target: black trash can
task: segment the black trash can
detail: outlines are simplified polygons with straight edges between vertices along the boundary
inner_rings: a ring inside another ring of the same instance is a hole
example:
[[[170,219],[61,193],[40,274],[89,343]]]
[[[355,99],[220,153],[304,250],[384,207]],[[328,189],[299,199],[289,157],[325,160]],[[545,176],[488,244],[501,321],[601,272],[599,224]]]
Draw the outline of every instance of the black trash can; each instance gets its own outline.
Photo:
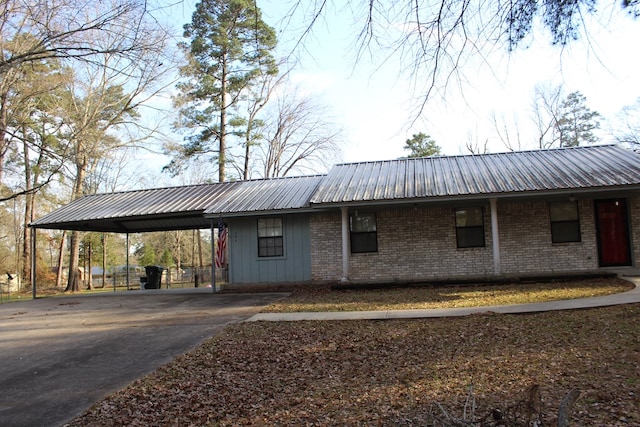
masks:
[[[145,284],[145,289],[161,289],[161,279],[163,268],[156,266],[145,266],[146,276],[147,276],[147,280]]]

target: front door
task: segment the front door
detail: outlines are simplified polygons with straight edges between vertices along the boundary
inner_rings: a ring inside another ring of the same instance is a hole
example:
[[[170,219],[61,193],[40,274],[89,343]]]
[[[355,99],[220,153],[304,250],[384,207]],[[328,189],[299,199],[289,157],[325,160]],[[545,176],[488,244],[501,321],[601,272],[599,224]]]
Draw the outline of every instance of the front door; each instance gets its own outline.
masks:
[[[626,266],[631,265],[631,256],[626,203],[626,199],[595,200],[597,240],[598,241],[599,263],[600,267],[613,266]]]

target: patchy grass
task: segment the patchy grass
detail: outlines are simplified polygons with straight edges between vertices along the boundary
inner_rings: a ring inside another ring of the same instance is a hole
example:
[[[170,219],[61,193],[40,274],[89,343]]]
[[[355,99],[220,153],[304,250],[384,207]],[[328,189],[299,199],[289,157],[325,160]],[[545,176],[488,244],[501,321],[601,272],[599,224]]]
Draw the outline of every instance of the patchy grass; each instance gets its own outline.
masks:
[[[332,290],[330,286],[300,286],[291,289],[291,296],[266,308],[264,312],[314,312],[337,311],[394,310],[448,308],[520,304],[600,296],[628,291],[634,287],[627,281],[615,278],[598,278],[596,279],[569,281],[557,281],[545,283],[524,283],[465,285],[438,285],[349,290]]]

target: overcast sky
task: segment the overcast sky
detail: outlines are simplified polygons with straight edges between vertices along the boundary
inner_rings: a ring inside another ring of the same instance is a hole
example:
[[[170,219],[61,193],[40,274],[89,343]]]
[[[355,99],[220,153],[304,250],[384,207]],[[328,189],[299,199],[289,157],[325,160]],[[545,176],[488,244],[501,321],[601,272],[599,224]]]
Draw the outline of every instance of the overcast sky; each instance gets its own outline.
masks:
[[[586,96],[588,107],[599,112],[606,118],[612,118],[626,105],[633,104],[640,95],[640,62],[637,42],[640,38],[640,22],[630,18],[616,5],[609,6],[591,22],[587,22],[590,38],[578,40],[562,50],[551,46],[549,34],[539,28],[523,47],[510,54],[504,49],[496,49],[489,56],[470,58],[460,70],[461,80],[450,84],[444,91],[442,82],[438,82],[439,93],[427,102],[421,115],[416,116],[416,97],[421,94],[395,57],[383,63],[382,53],[373,51],[371,56],[356,62],[354,44],[363,23],[355,21],[350,9],[339,6],[329,6],[322,20],[317,22],[311,35],[296,52],[299,62],[292,75],[292,80],[331,109],[334,121],[344,130],[342,161],[351,162],[399,158],[408,154],[401,148],[412,133],[423,132],[432,136],[445,154],[465,154],[465,142],[470,138],[488,142],[491,152],[506,151],[498,139],[492,123],[493,116],[515,128],[516,122],[522,142],[530,140],[534,134],[530,120],[534,88],[540,84],[555,86],[563,84],[567,93],[578,90]],[[264,20],[278,31],[278,55],[289,54],[306,26],[308,20],[292,20],[285,27],[282,20],[295,0],[258,0]],[[182,25],[190,21],[196,1],[186,0],[171,9],[171,20],[181,34]],[[603,129],[603,142],[609,142]]]
[[[394,57],[380,68],[383,57],[375,51],[370,61],[355,62],[353,44],[363,22],[355,23],[348,9],[329,8],[327,13],[314,29],[313,36],[306,40],[300,65],[295,74],[295,79],[303,83],[332,107],[346,133],[344,160],[349,162],[395,158],[407,154],[401,148],[412,133],[423,132],[431,135],[447,155],[464,152],[465,141],[471,136],[489,140],[490,151],[504,151],[493,130],[492,115],[511,123],[517,120],[522,139],[533,136],[529,127],[531,106],[535,86],[541,84],[553,86],[564,84],[567,93],[578,90],[586,96],[588,106],[607,118],[612,117],[624,106],[634,103],[640,95],[640,62],[637,42],[640,38],[640,22],[632,20],[615,3],[614,8],[608,7],[587,24],[590,34],[590,39],[583,38],[562,50],[551,46],[549,34],[539,28],[523,47],[510,54],[504,49],[496,49],[490,56],[472,58],[460,70],[461,81],[452,83],[428,101],[422,114],[416,118],[416,91],[400,63]],[[275,25],[286,8],[281,0],[264,0],[259,2],[268,23]],[[292,34],[280,34],[284,49],[301,26],[289,25]],[[443,82],[438,82],[438,89],[443,88]]]

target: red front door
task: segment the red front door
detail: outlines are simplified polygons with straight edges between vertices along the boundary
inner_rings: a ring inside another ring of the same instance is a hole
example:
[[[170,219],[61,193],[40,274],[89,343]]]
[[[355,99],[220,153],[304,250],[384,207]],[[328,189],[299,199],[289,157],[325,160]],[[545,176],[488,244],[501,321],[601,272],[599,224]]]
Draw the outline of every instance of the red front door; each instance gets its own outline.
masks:
[[[600,266],[622,266],[631,265],[631,257],[626,203],[626,199],[595,200],[597,236]]]

